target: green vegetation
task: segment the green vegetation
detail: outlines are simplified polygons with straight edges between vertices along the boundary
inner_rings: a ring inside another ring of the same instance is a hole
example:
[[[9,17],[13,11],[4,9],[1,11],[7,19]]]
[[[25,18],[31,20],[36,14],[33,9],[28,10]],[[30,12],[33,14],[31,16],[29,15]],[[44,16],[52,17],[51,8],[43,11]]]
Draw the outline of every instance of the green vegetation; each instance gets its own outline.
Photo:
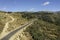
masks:
[[[34,40],[57,40],[58,38],[58,34],[59,36],[58,31],[59,33],[58,28],[60,26],[53,25],[55,24],[50,23],[40,20],[37,21],[26,29],[26,32],[29,32]]]
[[[10,31],[24,24],[33,19],[39,19],[33,23],[35,24],[33,24],[27,28],[26,27],[26,31],[25,29],[24,32],[28,32],[30,35],[31,37],[32,35],[32,39],[35,40],[60,40],[60,34],[59,36],[60,32],[60,13],[56,12],[58,13],[50,12],[42,12],[44,11],[40,12],[2,12],[1,10],[0,15],[0,33],[1,33],[6,23],[7,22],[13,20],[8,16],[12,16],[14,19],[14,21],[9,23],[7,31]]]
[[[32,36],[33,40],[60,40],[59,32],[60,33],[60,21],[59,20],[60,20],[60,18],[58,14],[54,14],[54,13],[46,13],[44,12],[44,13],[43,12],[41,13],[41,12],[38,12],[34,14],[33,13],[29,14],[27,13],[27,15],[29,15],[29,16],[25,16],[27,18],[28,17],[29,19],[31,19],[31,17],[33,17],[33,18],[37,18],[38,20],[35,23],[28,27],[25,31],[26,32],[30,33],[31,36]],[[33,16],[31,16],[32,14]],[[31,17],[29,17],[30,15]],[[24,15],[26,15],[24,14]]]

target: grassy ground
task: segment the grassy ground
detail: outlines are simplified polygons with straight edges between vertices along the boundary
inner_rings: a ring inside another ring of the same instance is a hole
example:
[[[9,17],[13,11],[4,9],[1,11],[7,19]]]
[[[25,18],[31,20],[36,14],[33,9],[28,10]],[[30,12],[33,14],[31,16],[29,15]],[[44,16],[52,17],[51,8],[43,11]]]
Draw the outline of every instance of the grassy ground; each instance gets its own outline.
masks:
[[[7,16],[9,15],[5,15],[8,13],[4,14],[6,13],[0,13],[0,33],[1,33],[3,29],[6,22],[10,20],[12,20]]]
[[[10,17],[10,16],[14,18],[14,21],[10,23],[9,23],[8,27],[9,26],[7,29],[7,33],[8,32],[24,24],[29,21],[26,20],[28,19],[22,18],[21,14],[13,13],[0,13],[0,33],[1,33],[6,23],[12,20]]]
[[[55,24],[50,23],[40,20],[37,21],[32,25],[26,29],[26,32],[30,33],[30,34],[34,40],[58,40],[59,35],[58,28],[60,26],[53,25]]]
[[[9,26],[8,31],[10,31],[26,23],[28,21],[26,19],[22,18],[21,14],[14,13],[16,14],[13,13],[11,14],[10,14],[14,19],[15,20],[11,23],[9,23]]]
[[[7,32],[8,32],[16,28],[21,26],[22,25],[26,23],[32,19],[33,19],[37,18],[38,20],[33,23],[35,24],[33,24],[27,28],[25,29],[27,30],[23,30],[25,31],[21,34],[24,36],[21,37],[21,35],[19,35],[16,37],[16,40],[18,36],[20,36],[18,37],[22,39],[20,40],[25,40],[23,39],[28,40],[26,39],[31,40],[60,40],[60,34],[59,36],[60,30],[60,15],[56,14],[51,13],[53,14],[44,13],[40,13],[38,12],[36,13],[25,13],[27,14],[23,13],[0,13],[0,33],[1,33],[6,23],[7,22],[11,20],[12,20],[9,16],[13,17],[14,19],[14,21],[9,23],[7,30]]]

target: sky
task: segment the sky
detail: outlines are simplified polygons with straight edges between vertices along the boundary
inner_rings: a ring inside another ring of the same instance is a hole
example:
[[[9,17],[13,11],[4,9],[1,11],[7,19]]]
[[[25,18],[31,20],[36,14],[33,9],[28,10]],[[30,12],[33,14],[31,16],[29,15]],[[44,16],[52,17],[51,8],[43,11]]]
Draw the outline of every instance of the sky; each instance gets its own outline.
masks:
[[[60,0],[0,0],[0,10],[3,11],[60,11]]]

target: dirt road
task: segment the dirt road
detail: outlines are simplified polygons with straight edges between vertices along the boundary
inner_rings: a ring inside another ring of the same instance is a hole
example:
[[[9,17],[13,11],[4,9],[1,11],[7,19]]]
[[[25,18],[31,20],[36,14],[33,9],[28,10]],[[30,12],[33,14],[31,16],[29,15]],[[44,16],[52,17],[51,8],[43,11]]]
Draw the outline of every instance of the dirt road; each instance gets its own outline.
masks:
[[[3,40],[8,40],[17,32],[24,28],[29,26],[35,21],[36,21],[36,19],[29,22],[30,23],[26,23],[26,24],[21,26],[15,30],[11,32],[2,38],[0,39]]]
[[[5,36],[6,34],[7,28],[10,26],[8,26],[10,22],[11,24],[14,20],[14,18],[13,17],[9,15],[9,16],[12,20],[7,22],[7,24],[6,22],[3,30],[0,36],[1,37]]]

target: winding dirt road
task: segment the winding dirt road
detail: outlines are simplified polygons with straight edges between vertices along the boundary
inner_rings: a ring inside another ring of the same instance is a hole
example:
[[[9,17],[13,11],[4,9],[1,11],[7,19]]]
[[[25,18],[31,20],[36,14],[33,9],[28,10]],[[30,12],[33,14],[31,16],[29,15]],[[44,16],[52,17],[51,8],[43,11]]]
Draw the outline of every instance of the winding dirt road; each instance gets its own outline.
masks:
[[[23,29],[29,26],[35,21],[37,21],[35,20],[37,19],[33,20],[29,22],[24,25],[21,26],[15,30],[12,31],[2,38],[0,40],[9,40],[14,34]]]
[[[10,26],[8,26],[10,22],[11,24],[14,20],[14,18],[13,17],[9,15],[9,16],[12,20],[7,22],[5,25],[0,37],[2,37],[6,35],[7,33],[6,34],[7,28]],[[8,14],[7,13],[7,15],[8,15]]]

